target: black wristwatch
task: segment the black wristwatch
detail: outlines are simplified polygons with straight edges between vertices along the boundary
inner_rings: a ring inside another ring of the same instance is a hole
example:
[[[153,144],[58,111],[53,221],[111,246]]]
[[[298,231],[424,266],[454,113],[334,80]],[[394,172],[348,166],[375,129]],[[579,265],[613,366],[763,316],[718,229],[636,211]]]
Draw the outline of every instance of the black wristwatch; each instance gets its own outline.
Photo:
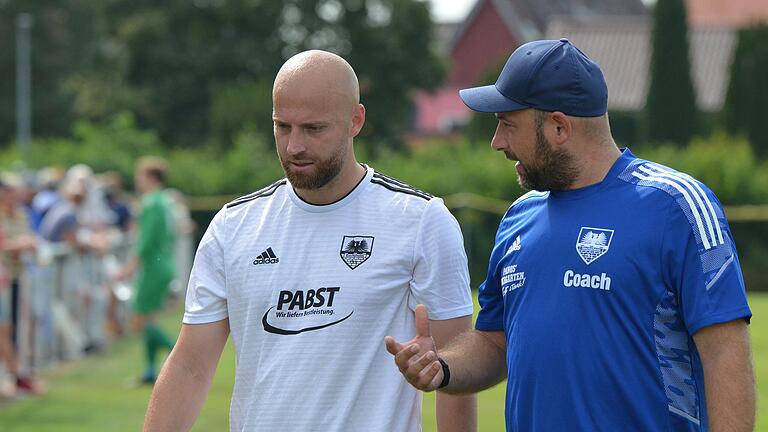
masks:
[[[442,367],[443,374],[443,378],[437,389],[440,389],[445,387],[449,384],[450,378],[450,370],[448,365],[442,358],[438,357],[437,359],[440,363]]]

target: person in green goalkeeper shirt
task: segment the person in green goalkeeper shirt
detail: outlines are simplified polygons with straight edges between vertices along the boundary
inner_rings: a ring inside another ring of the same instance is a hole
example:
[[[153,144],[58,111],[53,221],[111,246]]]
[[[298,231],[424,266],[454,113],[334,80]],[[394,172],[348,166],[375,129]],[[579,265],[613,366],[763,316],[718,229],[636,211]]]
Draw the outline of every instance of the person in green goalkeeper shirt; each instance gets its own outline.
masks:
[[[157,353],[161,348],[172,349],[173,342],[158,325],[155,314],[163,309],[170,285],[174,275],[174,232],[171,202],[163,191],[167,170],[167,163],[162,159],[155,157],[144,157],[137,162],[135,174],[135,184],[137,191],[142,194],[140,215],[138,221],[138,243],[136,247],[136,255],[115,275],[116,279],[123,280],[138,271],[134,307],[135,314],[134,321],[135,327],[143,331],[146,353],[147,367],[141,380],[147,384],[153,384],[157,375],[156,361]]]

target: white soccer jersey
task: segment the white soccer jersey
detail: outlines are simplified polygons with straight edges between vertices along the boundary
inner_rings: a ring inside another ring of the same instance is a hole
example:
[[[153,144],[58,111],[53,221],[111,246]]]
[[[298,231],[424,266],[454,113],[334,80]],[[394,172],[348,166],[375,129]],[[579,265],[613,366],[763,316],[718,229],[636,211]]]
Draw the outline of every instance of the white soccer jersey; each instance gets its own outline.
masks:
[[[421,302],[427,306],[432,320],[449,319],[472,314],[466,256],[459,227],[441,200],[367,168],[366,175],[350,194],[329,205],[311,205],[298,197],[286,179],[228,204],[214,217],[198,248],[187,294],[185,324],[207,323],[228,318],[237,358],[236,377],[230,412],[230,431],[369,431],[393,432],[421,430],[421,395],[404,380],[382,342],[387,334],[403,342],[415,336],[414,307]]]

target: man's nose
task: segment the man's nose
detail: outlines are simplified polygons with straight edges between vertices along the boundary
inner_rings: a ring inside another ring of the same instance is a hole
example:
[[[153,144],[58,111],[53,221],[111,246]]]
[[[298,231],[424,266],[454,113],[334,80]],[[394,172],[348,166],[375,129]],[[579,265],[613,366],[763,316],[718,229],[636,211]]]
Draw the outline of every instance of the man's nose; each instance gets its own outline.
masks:
[[[502,139],[500,129],[501,125],[497,125],[494,135],[491,141],[491,147],[493,150],[500,151],[504,150],[505,146],[505,144]]]
[[[306,151],[305,138],[302,133],[300,129],[293,127],[288,137],[288,143],[286,149],[287,153],[293,155],[301,154]]]

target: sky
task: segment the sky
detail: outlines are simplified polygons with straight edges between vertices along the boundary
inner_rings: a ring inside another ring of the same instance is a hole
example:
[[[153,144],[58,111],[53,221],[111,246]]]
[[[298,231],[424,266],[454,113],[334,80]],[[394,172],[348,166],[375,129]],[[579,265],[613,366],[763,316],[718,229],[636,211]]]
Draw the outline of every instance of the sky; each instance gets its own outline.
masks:
[[[429,0],[433,19],[438,22],[453,22],[462,20],[466,16],[476,0]]]

